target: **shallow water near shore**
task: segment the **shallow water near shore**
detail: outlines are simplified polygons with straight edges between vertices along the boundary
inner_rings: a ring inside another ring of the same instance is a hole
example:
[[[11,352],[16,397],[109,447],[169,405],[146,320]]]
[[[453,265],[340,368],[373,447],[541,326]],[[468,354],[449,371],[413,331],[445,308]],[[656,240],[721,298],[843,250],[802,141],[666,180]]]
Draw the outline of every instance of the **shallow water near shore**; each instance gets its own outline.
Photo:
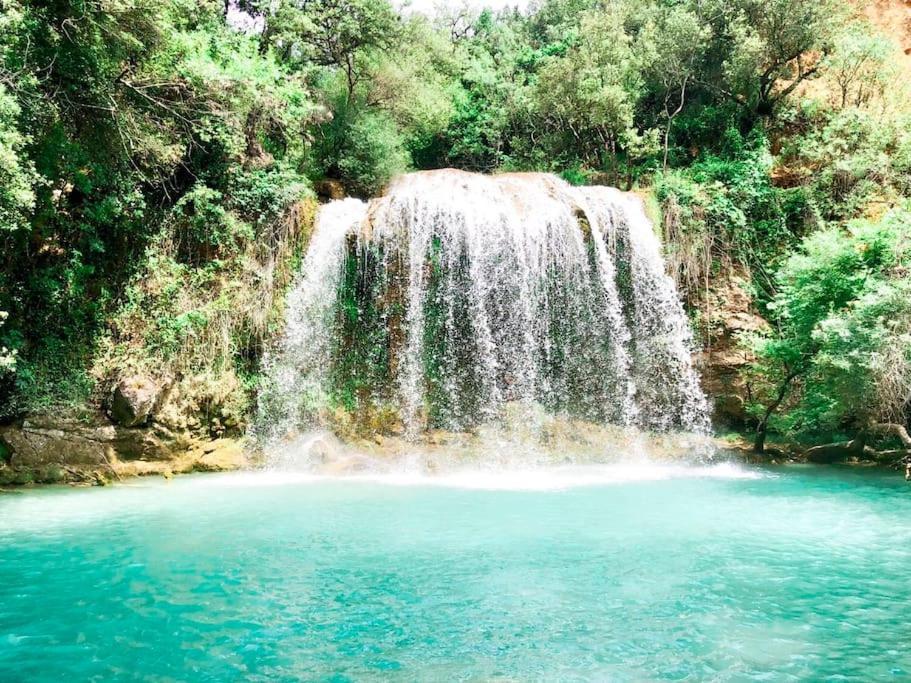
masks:
[[[892,473],[796,466],[773,470],[727,465],[693,467],[639,464],[504,472],[463,472],[440,478],[390,474],[343,478],[271,472],[192,476],[166,482],[141,480],[104,490],[41,489],[0,496],[0,680],[105,680],[119,675],[142,680],[687,680],[871,679],[911,677],[911,487]]]

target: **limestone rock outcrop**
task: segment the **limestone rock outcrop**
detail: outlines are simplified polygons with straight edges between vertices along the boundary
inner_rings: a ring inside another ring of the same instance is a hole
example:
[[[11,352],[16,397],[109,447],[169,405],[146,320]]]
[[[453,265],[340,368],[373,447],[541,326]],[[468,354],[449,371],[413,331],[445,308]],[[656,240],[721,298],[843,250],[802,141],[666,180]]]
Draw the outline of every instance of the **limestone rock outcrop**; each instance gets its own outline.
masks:
[[[0,484],[63,483],[102,484],[129,476],[160,475],[198,471],[224,471],[242,468],[251,462],[243,440],[227,438],[208,440],[196,438],[185,432],[172,432],[160,425],[128,428],[110,424],[101,414],[87,416],[32,416],[16,424],[0,426]]]
[[[133,376],[121,380],[115,388],[110,401],[109,414],[114,422],[123,427],[133,427],[140,426],[146,423],[155,406],[162,392],[161,386],[146,376]]]
[[[762,332],[768,328],[768,323],[755,312],[747,285],[748,280],[745,273],[732,270],[716,277],[697,306],[701,318],[703,343],[698,363],[702,376],[703,389],[714,405],[714,422],[720,426],[743,427],[747,420],[746,406],[749,399],[749,388],[744,372],[754,359],[744,342],[745,335]]]

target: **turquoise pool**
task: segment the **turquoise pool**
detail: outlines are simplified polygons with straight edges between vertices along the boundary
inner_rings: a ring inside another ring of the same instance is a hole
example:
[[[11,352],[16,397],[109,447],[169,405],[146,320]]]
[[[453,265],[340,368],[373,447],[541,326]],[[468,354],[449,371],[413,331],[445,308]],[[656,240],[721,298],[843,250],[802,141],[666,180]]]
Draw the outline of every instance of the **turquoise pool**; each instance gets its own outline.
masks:
[[[911,487],[894,474],[829,468],[745,469],[729,466],[691,470],[641,466],[472,475],[437,482],[411,478],[336,480],[264,473],[196,476],[169,481],[140,481],[103,490],[44,489],[0,495],[0,680],[32,681],[135,679],[152,681],[365,680],[664,680],[911,679]]]

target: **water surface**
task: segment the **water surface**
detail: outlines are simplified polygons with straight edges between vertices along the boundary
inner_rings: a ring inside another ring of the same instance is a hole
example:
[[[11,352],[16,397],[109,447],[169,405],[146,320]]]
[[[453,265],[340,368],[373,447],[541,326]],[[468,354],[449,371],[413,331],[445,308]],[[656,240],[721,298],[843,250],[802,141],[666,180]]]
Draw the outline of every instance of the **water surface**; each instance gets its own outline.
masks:
[[[893,474],[820,468],[754,471],[726,466],[695,471],[655,468],[599,468],[513,475],[479,474],[434,483],[412,478],[335,480],[268,474],[195,475],[166,483],[148,480],[102,490],[44,489],[0,496],[0,680],[42,681],[132,679],[156,681],[301,680],[693,680],[910,679],[911,670],[911,488]]]

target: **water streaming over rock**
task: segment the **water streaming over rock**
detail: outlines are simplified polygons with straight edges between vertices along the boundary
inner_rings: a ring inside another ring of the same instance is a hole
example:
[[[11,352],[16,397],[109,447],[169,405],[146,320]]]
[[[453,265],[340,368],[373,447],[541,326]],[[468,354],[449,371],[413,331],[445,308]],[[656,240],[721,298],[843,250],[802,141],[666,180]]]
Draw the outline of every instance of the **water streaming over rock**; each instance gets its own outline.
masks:
[[[351,199],[330,203],[321,210],[302,274],[288,301],[288,326],[280,346],[266,359],[268,382],[262,397],[262,432],[275,437],[317,423],[339,410],[360,419],[399,419],[409,435],[429,428],[460,430],[494,422],[509,413],[531,417],[539,411],[597,422],[664,430],[708,431],[707,406],[691,361],[691,334],[673,282],[665,273],[660,245],[639,197],[606,187],[575,188],[548,174],[483,175],[447,170],[409,174],[396,180],[385,194],[367,204]]]
[[[318,215],[299,279],[287,298],[287,322],[279,353],[267,355],[263,364],[270,386],[261,394],[259,411],[274,429],[286,430],[309,419],[306,408],[326,402],[327,377],[335,341],[332,333],[337,295],[342,273],[341,268],[346,256],[345,248],[348,235],[357,230],[363,221],[366,213],[366,204],[356,199],[343,199],[323,206]]]

